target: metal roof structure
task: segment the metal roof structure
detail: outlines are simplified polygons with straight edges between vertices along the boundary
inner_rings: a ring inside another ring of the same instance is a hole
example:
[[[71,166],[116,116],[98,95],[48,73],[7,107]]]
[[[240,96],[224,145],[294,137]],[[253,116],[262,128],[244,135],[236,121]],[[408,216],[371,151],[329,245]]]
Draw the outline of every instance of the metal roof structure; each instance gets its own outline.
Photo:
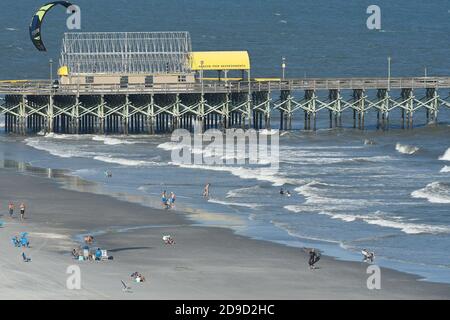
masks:
[[[186,73],[190,72],[189,58],[192,48],[189,32],[87,32],[75,33],[71,32],[64,34],[61,53],[60,66],[67,66],[71,75],[84,74],[143,74]]]

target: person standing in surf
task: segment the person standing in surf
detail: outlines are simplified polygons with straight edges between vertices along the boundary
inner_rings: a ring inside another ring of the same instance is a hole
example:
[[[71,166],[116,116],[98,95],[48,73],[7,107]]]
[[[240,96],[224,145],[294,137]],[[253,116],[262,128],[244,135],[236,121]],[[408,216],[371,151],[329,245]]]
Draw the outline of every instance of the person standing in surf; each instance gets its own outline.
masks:
[[[203,197],[208,198],[209,198],[210,193],[209,189],[210,187],[210,183],[207,183],[204,188],[203,193]]]
[[[168,199],[167,198],[166,190],[164,190],[161,196],[161,203],[163,208],[167,208]]]

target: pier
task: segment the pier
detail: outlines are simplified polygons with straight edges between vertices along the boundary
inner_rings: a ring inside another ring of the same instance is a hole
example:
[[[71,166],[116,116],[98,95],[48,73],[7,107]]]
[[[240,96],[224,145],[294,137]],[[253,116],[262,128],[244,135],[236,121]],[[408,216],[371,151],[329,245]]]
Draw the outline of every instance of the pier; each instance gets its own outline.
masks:
[[[0,81],[0,113],[5,115],[5,132],[24,135],[38,132],[76,134],[154,134],[169,133],[178,128],[192,129],[197,125],[205,130],[210,129],[244,128],[292,130],[293,119],[302,119],[304,130],[317,130],[317,117],[328,117],[330,128],[343,126],[342,115],[350,112],[352,121],[350,126],[364,130],[367,116],[376,116],[378,129],[387,130],[393,111],[400,111],[402,128],[413,128],[414,113],[424,111],[427,123],[437,121],[439,110],[450,107],[450,77],[376,78],[283,79],[255,78],[250,77],[250,62],[246,52],[226,52],[198,53],[192,52],[189,35],[185,32],[165,33],[69,33],[64,36],[59,73],[60,79],[56,84],[49,80]],[[217,70],[219,77],[213,81],[203,76],[204,72]],[[228,72],[243,72],[238,79],[228,77]],[[274,117],[280,123],[274,124]]]
[[[341,127],[343,112],[353,113],[353,127],[364,129],[365,118],[371,114],[377,117],[379,129],[388,129],[391,112],[396,109],[401,111],[401,122],[404,128],[412,128],[414,112],[424,110],[428,121],[436,121],[440,108],[450,108],[450,78],[421,78],[365,79],[308,79],[277,81],[206,81],[202,84],[197,83],[187,84],[129,85],[125,88],[118,85],[60,85],[55,89],[49,81],[0,82],[0,94],[5,96],[1,99],[0,110],[5,116],[5,132],[20,134],[35,133],[39,131],[76,134],[89,133],[107,134],[168,133],[178,128],[192,130],[196,123],[205,129],[213,128],[223,129],[235,127],[261,129],[274,127],[271,120],[275,112],[280,113],[279,130],[291,130],[294,117],[304,119],[304,130],[317,130],[316,121],[320,114],[326,113],[330,120],[330,127]],[[394,97],[393,92],[399,93]]]

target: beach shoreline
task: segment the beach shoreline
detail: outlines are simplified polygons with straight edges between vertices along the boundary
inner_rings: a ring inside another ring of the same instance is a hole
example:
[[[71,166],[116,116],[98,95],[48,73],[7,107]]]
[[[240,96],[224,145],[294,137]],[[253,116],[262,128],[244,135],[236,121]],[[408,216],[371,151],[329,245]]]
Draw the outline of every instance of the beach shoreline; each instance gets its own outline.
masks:
[[[122,201],[109,196],[64,189],[53,179],[22,174],[13,169],[0,169],[0,179],[8,183],[1,183],[0,190],[4,228],[0,229],[1,251],[1,273],[4,285],[0,295],[1,299],[15,299],[19,297],[27,299],[446,299],[450,298],[450,285],[420,281],[417,276],[382,268],[381,290],[367,290],[367,264],[354,262],[339,261],[323,255],[317,270],[309,270],[307,263],[307,253],[303,250],[262,240],[255,240],[235,234],[231,229],[196,225],[181,212],[153,209],[139,204]],[[98,231],[94,246],[108,249],[114,260],[101,262],[74,261],[69,253],[78,244],[74,236]],[[32,247],[25,252],[33,259],[31,263],[24,263],[20,256],[21,250],[12,246],[10,238],[21,232],[29,232]],[[8,201],[27,203],[26,221],[22,223],[16,219],[9,220],[6,209]],[[67,267],[77,265],[81,268],[82,290],[67,290]],[[142,273],[149,280],[142,284],[130,282],[130,274],[136,271]],[[171,234],[177,243],[173,246],[165,245],[161,238],[165,234]],[[121,279],[133,287],[133,293],[128,294],[121,291]]]

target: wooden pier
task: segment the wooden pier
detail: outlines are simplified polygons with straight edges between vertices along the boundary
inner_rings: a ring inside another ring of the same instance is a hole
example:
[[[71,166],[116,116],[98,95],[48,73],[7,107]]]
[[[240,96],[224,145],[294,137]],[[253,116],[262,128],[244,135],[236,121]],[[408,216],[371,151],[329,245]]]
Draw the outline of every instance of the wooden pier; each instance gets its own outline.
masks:
[[[294,117],[304,118],[304,130],[313,130],[317,129],[316,120],[319,114],[328,112],[330,127],[342,127],[342,113],[353,112],[353,126],[364,130],[365,118],[371,113],[376,114],[378,127],[382,129],[388,128],[390,113],[394,110],[401,110],[401,122],[405,128],[412,128],[414,112],[425,110],[427,121],[435,121],[441,108],[450,108],[450,78],[436,77],[381,79],[372,78],[332,79],[294,79],[282,81],[211,81],[191,83],[126,85],[60,85],[56,88],[48,81],[8,81],[0,83],[0,113],[5,114],[5,131],[9,133],[24,134],[43,131],[47,132],[80,134],[87,133],[107,134],[168,133],[178,128],[192,129],[196,123],[205,130],[211,128],[225,129],[233,127],[261,129],[275,127],[270,123],[275,111],[280,114],[279,129],[291,130]]]

